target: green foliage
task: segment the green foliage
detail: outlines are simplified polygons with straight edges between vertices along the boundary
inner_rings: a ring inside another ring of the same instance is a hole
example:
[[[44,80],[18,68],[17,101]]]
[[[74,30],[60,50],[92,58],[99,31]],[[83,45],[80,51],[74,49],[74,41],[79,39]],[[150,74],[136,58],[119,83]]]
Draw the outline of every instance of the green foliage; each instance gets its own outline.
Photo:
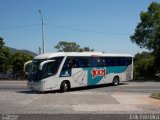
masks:
[[[135,30],[135,32],[133,36],[131,36],[131,41],[141,47],[146,48],[150,50],[153,50],[157,48],[155,48],[157,44],[157,42],[160,40],[156,37],[160,34],[159,32],[160,28],[160,4],[155,2],[154,2],[148,7],[148,11],[146,12],[141,12],[140,16],[141,22],[139,23],[138,24]]]
[[[155,70],[154,61],[154,57],[152,53],[142,52],[141,54],[139,53],[135,55],[134,62],[134,79],[142,79],[151,78],[155,77]]]
[[[0,72],[5,72],[9,67],[9,63],[8,62],[10,54],[9,50],[3,46],[5,45],[5,44],[2,37],[0,37]]]
[[[95,50],[93,49],[88,48],[90,47],[86,47],[82,48],[83,50],[84,51],[89,51],[93,52]]]
[[[2,37],[0,37],[0,49],[2,49],[3,48],[5,43],[4,42]]]
[[[157,99],[159,99],[160,101],[160,92],[155,92],[153,93],[152,93],[150,97]]]
[[[61,41],[54,47],[59,50],[57,51],[59,52],[63,52],[61,51],[68,52],[78,52],[80,48],[80,46],[74,42],[69,42]]]
[[[0,72],[6,72],[8,70],[12,70],[13,74],[19,75],[17,76],[20,78],[24,78],[23,66],[25,62],[26,62],[32,59],[33,57],[27,53],[23,52],[18,52],[14,53],[14,54],[10,52],[8,48],[4,46],[5,44],[5,42],[4,42],[2,37],[0,37]]]
[[[141,12],[140,16],[141,22],[139,23],[138,24],[135,30],[135,34],[130,37],[132,42],[137,44],[140,48],[145,48],[149,50],[152,50],[154,54],[154,62],[157,66],[157,69],[159,69],[160,65],[160,33],[160,3],[154,2],[150,4],[148,8],[148,11],[144,12]]]
[[[80,45],[76,44],[78,43],[72,42],[60,41],[55,47],[58,51],[59,52],[77,52],[90,51],[94,51],[94,49],[90,49],[89,47],[80,48]]]
[[[13,54],[10,60],[11,61],[13,73],[16,73],[22,78],[24,74],[23,69],[24,63],[32,59],[32,55],[31,57],[29,54],[21,52],[16,52],[18,53]]]

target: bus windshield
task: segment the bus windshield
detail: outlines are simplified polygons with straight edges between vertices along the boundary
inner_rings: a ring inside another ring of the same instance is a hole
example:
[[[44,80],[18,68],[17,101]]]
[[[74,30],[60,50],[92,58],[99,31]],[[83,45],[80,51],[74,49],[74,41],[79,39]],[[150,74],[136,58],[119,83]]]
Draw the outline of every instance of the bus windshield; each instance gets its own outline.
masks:
[[[34,60],[32,61],[32,65],[31,72],[30,72],[28,80],[40,80],[51,76],[56,74],[60,65],[61,61],[62,61],[63,57],[56,57],[51,60],[53,60],[55,61],[49,62],[45,64],[44,65],[41,71],[40,68],[40,64],[46,60]]]
[[[43,60],[33,60],[32,63],[32,65],[29,73],[28,80],[37,80],[42,79],[44,75],[42,70],[39,69],[39,66],[42,61]]]
[[[34,60],[33,59],[31,72],[36,74],[39,70],[39,66],[41,62],[42,61]]]

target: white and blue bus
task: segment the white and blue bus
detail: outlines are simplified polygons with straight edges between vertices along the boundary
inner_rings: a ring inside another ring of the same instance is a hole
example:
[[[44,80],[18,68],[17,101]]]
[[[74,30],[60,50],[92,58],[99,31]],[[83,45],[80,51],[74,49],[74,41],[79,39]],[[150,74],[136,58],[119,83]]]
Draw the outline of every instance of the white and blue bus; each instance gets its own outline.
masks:
[[[121,82],[127,81],[132,79],[133,77],[133,59],[132,55],[122,54],[111,54],[99,52],[57,52],[55,53],[48,53],[36,56],[32,61],[26,63],[25,66],[30,63],[31,63],[31,69],[29,73],[28,74],[28,78],[27,85],[29,89],[37,91],[46,91],[61,90],[63,93],[71,88],[96,85],[111,83],[114,85],[118,85]]]

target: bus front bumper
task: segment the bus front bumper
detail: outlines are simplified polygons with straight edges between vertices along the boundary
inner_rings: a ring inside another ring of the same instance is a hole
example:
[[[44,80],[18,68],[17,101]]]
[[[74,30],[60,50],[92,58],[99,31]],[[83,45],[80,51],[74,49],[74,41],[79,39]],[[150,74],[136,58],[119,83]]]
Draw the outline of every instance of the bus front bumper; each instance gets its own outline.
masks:
[[[41,81],[39,82],[27,81],[27,88],[31,90],[40,91],[44,91],[44,85]]]

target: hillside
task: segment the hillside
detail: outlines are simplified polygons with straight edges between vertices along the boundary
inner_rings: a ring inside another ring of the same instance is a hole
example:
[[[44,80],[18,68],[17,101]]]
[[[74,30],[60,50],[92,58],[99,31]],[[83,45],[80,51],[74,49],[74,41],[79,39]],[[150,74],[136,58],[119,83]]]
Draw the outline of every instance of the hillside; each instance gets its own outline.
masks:
[[[5,47],[9,49],[12,54],[16,53],[17,52],[23,52],[28,54],[34,57],[34,56],[38,55],[37,54],[31,51],[27,50],[20,50],[15,48],[7,47]]]

